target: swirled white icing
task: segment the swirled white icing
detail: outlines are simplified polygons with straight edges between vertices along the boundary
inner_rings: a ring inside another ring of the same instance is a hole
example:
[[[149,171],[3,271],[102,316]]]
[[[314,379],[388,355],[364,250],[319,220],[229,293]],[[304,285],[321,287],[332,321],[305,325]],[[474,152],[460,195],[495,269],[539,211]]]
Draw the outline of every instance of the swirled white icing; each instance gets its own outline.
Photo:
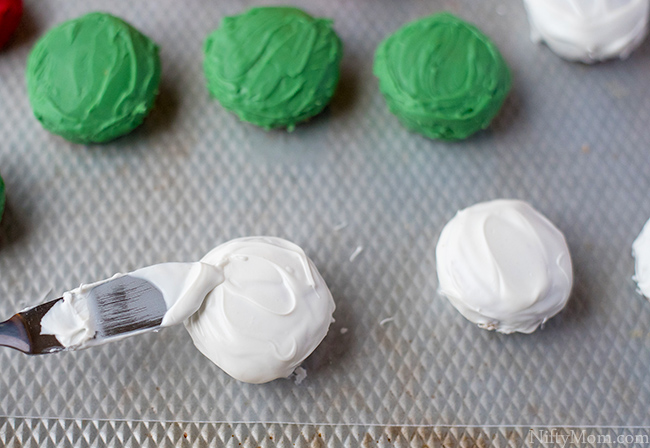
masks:
[[[198,312],[189,317],[185,325],[198,349],[211,360],[234,378],[251,383],[261,383],[288,376],[320,343],[327,333],[335,306],[330,292],[318,271],[300,247],[285,240],[267,237],[253,237],[233,240],[215,248],[202,259],[203,263],[223,267],[226,280],[208,294]]]
[[[555,53],[566,59],[592,63],[615,57],[626,58],[645,38],[648,28],[648,16],[650,0],[524,0],[530,24],[532,41],[544,41]]]
[[[573,281],[571,259],[564,236],[551,222],[525,202],[516,200],[496,200],[477,204],[459,212],[443,229],[436,250],[436,259],[439,282],[439,290],[464,317],[486,329],[493,329],[503,333],[521,332],[530,333],[564,307],[569,297]]]
[[[632,248],[632,254],[635,260],[635,275],[633,277],[637,284],[639,293],[640,293],[647,298],[650,299],[650,220],[648,220],[639,234],[633,243]]]
[[[277,237],[251,237],[233,240],[216,247],[199,262],[189,263],[163,263],[136,270],[126,275],[146,280],[160,290],[167,307],[161,326],[175,325],[184,321],[196,347],[212,361],[237,380],[254,383],[261,383],[288,376],[319,344],[327,333],[335,307],[330,291],[313,263],[299,246]],[[118,273],[110,279],[79,287],[64,294],[63,300],[54,305],[41,321],[41,334],[54,334],[62,345],[73,348],[84,348],[109,341],[94,339],[95,333],[87,302],[90,291],[96,286],[124,275]]]

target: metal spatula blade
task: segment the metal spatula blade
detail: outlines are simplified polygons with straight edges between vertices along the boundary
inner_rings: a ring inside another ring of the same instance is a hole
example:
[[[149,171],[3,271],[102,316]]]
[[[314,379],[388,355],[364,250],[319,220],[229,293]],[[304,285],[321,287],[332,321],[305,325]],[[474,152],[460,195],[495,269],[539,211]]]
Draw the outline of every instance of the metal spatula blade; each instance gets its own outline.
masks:
[[[160,326],[167,309],[162,292],[148,281],[126,275],[97,286],[90,291],[88,295],[89,309],[95,325],[96,333],[95,339],[103,339],[116,336],[120,336],[148,329],[153,329]]]
[[[111,339],[124,337],[159,328],[167,309],[162,292],[148,281],[125,275],[104,282],[92,288],[82,300],[86,300],[91,322],[96,332],[89,342],[81,347],[65,347],[54,335],[42,334],[41,321],[46,314],[64,298],[60,298],[18,313],[8,320],[0,324],[0,346],[10,347],[28,354],[40,354],[57,352],[67,349],[82,348],[88,345],[98,345]]]

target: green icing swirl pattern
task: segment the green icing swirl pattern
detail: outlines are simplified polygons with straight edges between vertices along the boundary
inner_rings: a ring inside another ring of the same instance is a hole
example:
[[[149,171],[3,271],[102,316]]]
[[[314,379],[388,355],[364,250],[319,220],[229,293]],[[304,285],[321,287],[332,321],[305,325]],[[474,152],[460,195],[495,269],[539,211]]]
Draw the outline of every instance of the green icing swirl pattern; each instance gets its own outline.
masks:
[[[219,28],[207,37],[204,48],[204,68],[209,91],[225,108],[234,112],[243,120],[268,129],[282,127],[292,130],[296,124],[321,112],[332,98],[340,75],[340,62],[342,55],[342,43],[332,28],[332,20],[316,19],[298,9],[286,7],[262,7],[252,9],[240,15],[224,18]]]
[[[409,23],[383,41],[378,48],[375,55],[374,72],[380,82],[380,89],[390,109],[407,128],[431,138],[445,140],[457,140],[466,138],[477,131],[486,128],[500,109],[511,87],[511,77],[508,67],[495,45],[477,28],[448,13],[441,13]]]
[[[129,132],[141,124],[151,109],[158,91],[161,71],[158,48],[152,41],[121,19],[105,13],[91,13],[76,19],[65,22],[52,29],[38,41],[29,56],[26,75],[29,99],[36,117],[46,129],[71,141],[84,143],[109,141]]]

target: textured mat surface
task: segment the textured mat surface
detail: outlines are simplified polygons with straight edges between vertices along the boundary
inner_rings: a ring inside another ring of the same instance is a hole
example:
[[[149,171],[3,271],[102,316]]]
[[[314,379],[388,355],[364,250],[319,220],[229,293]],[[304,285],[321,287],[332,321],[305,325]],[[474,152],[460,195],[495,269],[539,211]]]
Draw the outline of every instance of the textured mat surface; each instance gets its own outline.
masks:
[[[279,446],[296,448],[335,446],[372,448],[403,447],[473,447],[502,446],[507,447],[530,446],[582,446],[586,448],[608,446],[648,446],[650,436],[645,428],[618,428],[560,427],[551,429],[535,427],[468,427],[384,426],[303,424],[185,422],[159,422],[89,420],[75,419],[65,420],[0,418],[0,442],[6,446],[29,447],[80,447],[103,446],[172,447],[207,446],[232,447],[249,446],[263,448]]]
[[[202,73],[202,41],[224,16],[264,2],[51,0],[26,2],[26,19],[12,44],[0,54],[0,168],[7,185],[8,205],[0,227],[0,316],[7,317],[22,307],[88,282],[157,262],[196,260],[217,244],[238,236],[267,234],[285,237],[302,246],[319,267],[337,302],[336,321],[324,342],[304,364],[308,377],[298,385],[291,378],[259,386],[236,383],[197,352],[183,328],[174,328],[82,352],[36,357],[0,349],[0,444],[32,446],[45,438],[91,444],[96,437],[111,438],[113,444],[138,444],[150,434],[165,447],[184,444],[183,433],[214,439],[232,436],[226,422],[259,445],[266,432],[308,446],[318,431],[358,446],[366,429],[375,441],[395,429],[408,444],[423,430],[422,440],[445,440],[448,426],[452,439],[498,437],[507,445],[512,433],[523,439],[529,425],[650,427],[650,304],[635,293],[630,245],[650,214],[650,81],[650,40],[629,58],[592,67],[564,62],[544,47],[530,44],[525,14],[519,1],[293,1],[314,15],[332,16],[345,46],[342,82],[329,109],[293,133],[267,132],[240,122],[208,97]],[[501,196],[527,199],[565,232],[575,264],[575,290],[566,310],[533,335],[499,335],[473,327],[436,293],[434,249],[441,228],[459,208]],[[162,89],[155,108],[143,126],[130,135],[104,146],[73,145],[44,131],[30,113],[24,81],[25,60],[35,40],[54,24],[92,10],[106,10],[127,19],[160,45],[163,68]],[[491,129],[461,143],[440,143],[406,132],[387,110],[371,71],[374,50],[381,39],[407,21],[442,9],[453,11],[482,28],[500,47],[513,72],[514,89]]]

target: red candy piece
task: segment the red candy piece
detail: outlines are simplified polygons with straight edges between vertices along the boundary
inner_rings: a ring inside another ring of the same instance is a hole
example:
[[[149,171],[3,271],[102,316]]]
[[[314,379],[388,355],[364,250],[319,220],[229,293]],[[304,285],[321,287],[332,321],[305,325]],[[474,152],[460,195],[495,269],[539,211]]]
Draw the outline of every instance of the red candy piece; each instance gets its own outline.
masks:
[[[23,12],[23,5],[22,0],[0,0],[0,49],[4,46],[18,26]]]

